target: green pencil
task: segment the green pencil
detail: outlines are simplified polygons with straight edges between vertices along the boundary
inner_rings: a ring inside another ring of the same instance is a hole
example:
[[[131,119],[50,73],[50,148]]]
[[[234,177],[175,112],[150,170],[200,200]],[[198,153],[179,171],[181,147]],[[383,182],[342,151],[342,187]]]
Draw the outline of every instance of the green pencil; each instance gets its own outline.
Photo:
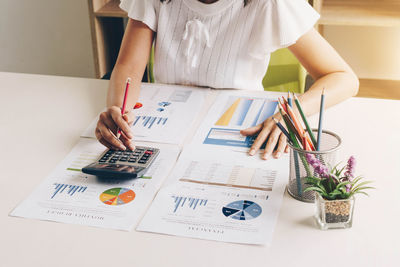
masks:
[[[299,144],[296,137],[297,132],[294,127],[293,124],[288,117],[285,111],[278,105],[279,107],[279,111],[281,115],[284,120],[285,124],[287,127],[289,134],[291,140],[294,146],[300,149],[302,149],[302,148]]]
[[[300,103],[296,95],[293,94],[295,101],[295,103],[301,116],[304,123],[313,143],[314,147],[316,147],[317,143],[317,141],[309,125],[305,115],[303,111]]]

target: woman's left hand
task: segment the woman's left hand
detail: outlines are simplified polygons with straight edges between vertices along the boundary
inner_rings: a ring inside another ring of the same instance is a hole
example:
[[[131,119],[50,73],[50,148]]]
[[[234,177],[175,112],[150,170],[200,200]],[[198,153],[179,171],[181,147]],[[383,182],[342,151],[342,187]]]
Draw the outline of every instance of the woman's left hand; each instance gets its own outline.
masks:
[[[277,126],[272,117],[270,117],[262,123],[256,126],[239,131],[243,136],[250,136],[258,134],[258,135],[250,149],[249,155],[254,156],[261,147],[264,142],[268,139],[265,149],[262,155],[262,159],[266,160],[272,158],[270,157],[278,158],[285,152],[286,154],[289,150],[289,147],[287,145],[287,139],[286,137]],[[281,118],[280,114],[275,114],[274,118],[281,122]],[[276,150],[274,150],[276,146]]]

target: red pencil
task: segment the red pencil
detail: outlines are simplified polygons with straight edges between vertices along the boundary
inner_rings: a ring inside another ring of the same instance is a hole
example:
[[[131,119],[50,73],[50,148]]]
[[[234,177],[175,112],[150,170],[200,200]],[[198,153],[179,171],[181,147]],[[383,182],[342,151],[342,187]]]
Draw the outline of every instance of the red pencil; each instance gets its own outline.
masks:
[[[285,101],[283,101],[279,98],[278,97],[278,102],[281,106],[282,110],[284,110],[287,114],[287,108],[284,102]]]
[[[131,82],[131,78],[128,77],[126,81],[126,83],[124,95],[123,102],[121,110],[121,115],[124,115],[126,106],[126,102],[129,90],[130,82]],[[117,138],[120,138],[121,132],[120,128],[119,130],[118,128]]]

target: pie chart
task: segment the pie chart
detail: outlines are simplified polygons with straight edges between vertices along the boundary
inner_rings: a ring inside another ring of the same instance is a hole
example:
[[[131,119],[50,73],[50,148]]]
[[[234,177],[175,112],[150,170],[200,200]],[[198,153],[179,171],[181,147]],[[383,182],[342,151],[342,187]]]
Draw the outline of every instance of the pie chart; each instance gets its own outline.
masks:
[[[135,192],[127,188],[113,188],[105,191],[101,194],[99,198],[104,204],[109,205],[116,206],[126,204],[132,201],[135,197]]]
[[[262,212],[262,208],[257,203],[247,200],[240,200],[238,201],[232,202],[222,208],[222,211],[225,216],[237,220],[250,220],[255,218],[259,216]]]

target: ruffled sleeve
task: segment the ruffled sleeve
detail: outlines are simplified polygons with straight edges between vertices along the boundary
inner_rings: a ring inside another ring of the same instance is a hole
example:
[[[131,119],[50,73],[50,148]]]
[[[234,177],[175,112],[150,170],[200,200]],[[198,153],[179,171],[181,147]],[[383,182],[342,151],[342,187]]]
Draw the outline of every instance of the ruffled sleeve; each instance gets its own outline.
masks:
[[[253,27],[253,31],[250,38],[249,53],[253,56],[258,58],[265,57],[265,55],[283,47],[287,47],[295,43],[299,38],[310,30],[321,16],[308,4],[307,0],[261,0],[262,5],[257,14]]]
[[[157,16],[159,4],[160,1],[152,0],[121,0],[120,7],[122,9],[128,13],[128,17],[135,20],[141,21],[147,25],[150,29],[156,32],[157,30],[158,21]]]

